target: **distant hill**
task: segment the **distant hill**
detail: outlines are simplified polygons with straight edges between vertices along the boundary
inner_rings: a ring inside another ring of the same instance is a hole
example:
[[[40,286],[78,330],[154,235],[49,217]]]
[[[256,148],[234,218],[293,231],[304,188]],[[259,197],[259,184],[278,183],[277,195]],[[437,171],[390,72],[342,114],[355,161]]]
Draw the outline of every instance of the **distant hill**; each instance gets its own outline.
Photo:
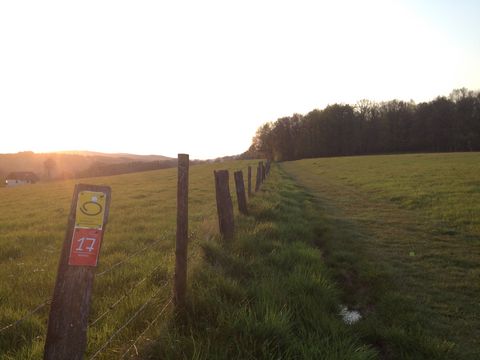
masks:
[[[170,160],[174,158],[172,158],[160,155],[140,155],[125,153],[105,153],[89,151],[61,151],[55,153],[60,154],[72,155],[89,156],[103,157],[121,159],[132,161],[141,161],[145,162],[154,161]]]
[[[31,171],[38,175],[41,179],[72,178],[76,177],[80,174],[85,174],[89,169],[94,168],[117,165],[121,167],[125,164],[134,163],[149,163],[156,162],[161,163],[166,162],[170,163],[175,159],[159,155],[141,155],[121,153],[122,154],[113,154],[84,151],[67,151],[51,153],[36,153],[27,151],[13,154],[0,154],[0,177],[3,177],[14,171]],[[45,166],[47,159],[52,159],[48,162],[54,165],[49,169]],[[134,168],[142,168],[142,166],[138,166]]]

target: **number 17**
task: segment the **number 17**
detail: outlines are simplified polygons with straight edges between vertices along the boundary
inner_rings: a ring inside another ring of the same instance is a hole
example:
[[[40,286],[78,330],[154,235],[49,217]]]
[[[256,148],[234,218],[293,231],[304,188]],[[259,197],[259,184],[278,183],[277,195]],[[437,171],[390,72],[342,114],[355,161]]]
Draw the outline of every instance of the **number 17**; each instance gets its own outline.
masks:
[[[76,251],[83,252],[85,251],[85,249],[89,251],[87,252],[91,252],[94,250],[94,246],[97,239],[95,238],[85,237],[81,237],[83,238],[78,239],[79,245],[76,249]],[[84,245],[87,245],[88,240],[90,243],[84,249]]]

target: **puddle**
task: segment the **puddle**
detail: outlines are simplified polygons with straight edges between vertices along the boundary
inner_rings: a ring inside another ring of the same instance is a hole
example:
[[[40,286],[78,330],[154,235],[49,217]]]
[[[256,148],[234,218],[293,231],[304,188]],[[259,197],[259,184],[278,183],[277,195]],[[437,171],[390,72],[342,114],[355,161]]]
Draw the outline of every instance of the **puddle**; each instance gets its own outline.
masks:
[[[341,309],[339,314],[342,318],[345,323],[349,325],[353,324],[360,320],[362,316],[361,315],[358,311],[354,310],[350,310],[345,306],[341,305],[340,308]]]

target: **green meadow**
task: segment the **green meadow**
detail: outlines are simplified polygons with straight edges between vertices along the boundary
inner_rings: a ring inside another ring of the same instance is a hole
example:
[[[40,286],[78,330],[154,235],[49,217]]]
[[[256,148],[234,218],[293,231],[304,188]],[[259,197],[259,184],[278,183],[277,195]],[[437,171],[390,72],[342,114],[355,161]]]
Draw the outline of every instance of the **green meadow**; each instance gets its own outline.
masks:
[[[375,346],[385,358],[425,359],[437,358],[454,359],[479,359],[480,348],[480,153],[451,153],[447,154],[424,154],[389,156],[372,156],[314,159],[283,163],[281,168],[316,198],[320,216],[324,219],[326,230],[320,238],[321,247],[326,253],[325,259],[343,291],[343,301],[364,314],[364,320],[355,325],[363,340]]]
[[[114,308],[88,328],[88,354],[92,355],[109,337],[120,326],[143,304],[156,295],[139,317],[125,328],[105,351],[106,358],[116,358],[118,349],[137,337],[171,295],[174,258],[176,209],[176,168],[157,171],[80,180],[85,183],[110,185],[112,189],[112,199],[109,219],[102,247],[94,288],[91,318],[92,323],[116,304]],[[0,277],[2,281],[0,288],[0,329],[23,316],[51,297],[61,248],[64,238],[74,185],[73,180],[13,188],[0,188]],[[217,233],[213,169],[226,168],[231,170],[246,169],[248,161],[190,167],[190,257],[196,258],[196,241],[203,237],[210,237]],[[0,359],[39,359],[42,355],[49,307],[45,306],[28,319],[0,332]],[[121,303],[115,304],[121,297]]]
[[[86,357],[90,358],[110,340],[95,359],[119,359],[130,348],[125,358],[168,359],[477,359],[480,352],[480,239],[479,235],[480,153],[349,157],[313,159],[275,164],[261,190],[248,199],[249,216],[238,214],[232,172],[256,165],[257,161],[240,161],[190,167],[189,221],[190,231],[188,296],[184,311],[176,313],[170,303],[174,260],[176,204],[176,169],[81,180],[86,183],[111,185],[112,203],[94,288]],[[0,190],[0,306],[0,329],[26,315],[51,296],[74,185],[72,180]],[[14,326],[0,331],[0,359],[40,359],[42,354],[49,308],[47,304]],[[236,224],[235,240],[226,243],[218,236],[213,177],[213,169],[229,169]],[[363,318],[354,324],[345,324],[339,314],[342,305],[359,312]],[[110,336],[127,323],[116,337]],[[139,316],[128,322],[141,309]]]

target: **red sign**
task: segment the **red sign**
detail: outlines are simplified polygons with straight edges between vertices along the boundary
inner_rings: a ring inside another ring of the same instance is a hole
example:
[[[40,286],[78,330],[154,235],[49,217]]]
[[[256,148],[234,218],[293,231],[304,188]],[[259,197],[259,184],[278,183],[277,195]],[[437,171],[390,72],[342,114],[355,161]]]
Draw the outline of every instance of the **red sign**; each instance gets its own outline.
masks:
[[[104,231],[96,229],[75,228],[74,231],[71,246],[69,260],[68,264],[75,266],[97,266],[99,252]]]

